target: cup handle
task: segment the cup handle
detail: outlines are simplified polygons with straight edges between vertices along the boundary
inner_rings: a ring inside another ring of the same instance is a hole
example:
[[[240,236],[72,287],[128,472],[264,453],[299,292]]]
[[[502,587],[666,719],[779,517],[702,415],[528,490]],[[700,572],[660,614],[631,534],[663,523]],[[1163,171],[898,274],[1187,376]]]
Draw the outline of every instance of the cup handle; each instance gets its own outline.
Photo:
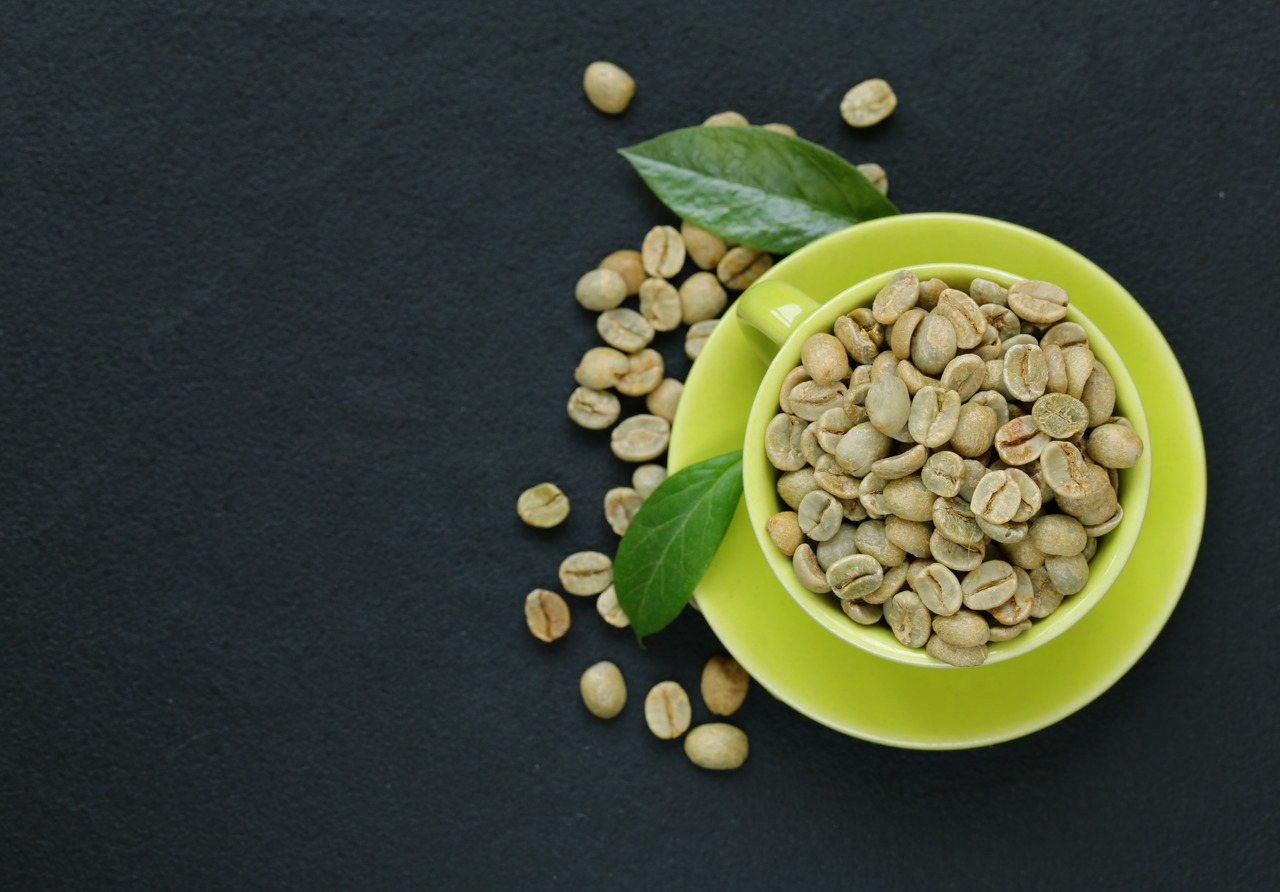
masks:
[[[742,329],[753,348],[766,365],[771,363],[779,347],[798,326],[819,308],[820,304],[795,287],[783,281],[767,279],[753,285],[738,298],[737,307],[739,317],[745,324]]]

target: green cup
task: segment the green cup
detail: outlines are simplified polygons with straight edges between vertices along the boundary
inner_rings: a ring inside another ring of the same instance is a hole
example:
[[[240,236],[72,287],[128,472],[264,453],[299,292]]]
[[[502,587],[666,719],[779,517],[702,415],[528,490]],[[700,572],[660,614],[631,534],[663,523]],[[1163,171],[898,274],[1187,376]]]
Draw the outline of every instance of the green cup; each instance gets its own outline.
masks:
[[[779,412],[778,397],[783,379],[799,363],[802,344],[813,333],[831,331],[836,319],[858,307],[869,307],[878,291],[899,271],[894,269],[857,283],[821,305],[793,286],[781,275],[756,283],[738,299],[737,310],[747,336],[768,367],[751,407],[744,442],[744,495],[753,531],[768,563],[788,594],[817,622],[847,642],[873,655],[911,665],[952,668],[919,650],[901,645],[887,624],[859,625],[845,615],[836,596],[811,592],[798,582],[790,559],[778,549],[766,531],[767,520],[787,508],[776,492],[777,471],[767,459],[764,446],[766,425]],[[1110,590],[1133,549],[1141,529],[1150,488],[1151,458],[1149,448],[1134,467],[1120,471],[1119,502],[1124,513],[1118,526],[1100,539],[1085,589],[1064,599],[1058,610],[1012,640],[988,644],[987,664],[1007,660],[1046,644],[1082,619]],[[1151,442],[1147,422],[1136,387],[1122,360],[1104,334],[1072,305],[1065,319],[1081,324],[1089,334],[1089,347],[1110,373],[1116,384],[1116,414],[1127,417],[1147,445]],[[1018,274],[988,267],[958,263],[934,263],[911,266],[921,281],[935,277],[966,293],[974,278],[984,278],[1006,287],[1024,278],[1036,278],[1034,269]],[[1124,598],[1122,590],[1110,595]]]

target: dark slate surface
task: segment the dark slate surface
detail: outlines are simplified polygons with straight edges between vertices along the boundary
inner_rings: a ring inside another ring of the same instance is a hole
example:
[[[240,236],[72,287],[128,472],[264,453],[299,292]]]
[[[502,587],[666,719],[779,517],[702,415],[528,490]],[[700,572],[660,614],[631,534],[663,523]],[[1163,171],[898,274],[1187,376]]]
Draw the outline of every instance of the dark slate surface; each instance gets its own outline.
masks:
[[[1276,255],[1280,77],[1275,7],[1265,3],[1121,2],[1034,13],[1023,3],[470,4],[276,0],[252,3],[7,4],[0,12],[0,690],[0,889],[771,888],[1275,888],[1277,871],[1277,612],[1269,560],[1275,549],[1276,331],[1271,266]],[[728,108],[789,124],[850,160],[882,162],[903,211],[952,210],[1000,217],[1045,232],[1089,256],[1131,289],[1174,347],[1198,401],[1212,471],[1205,540],[1181,605],[1148,654],[1101,699],[1057,725],[1012,743],[952,754],[900,751],[837,735],[755,690],[736,720],[751,734],[752,758],[733,775],[702,773],[644,730],[638,700],[651,683],[673,676],[692,689],[715,638],[689,613],[642,650],[576,602],[571,636],[548,649],[524,631],[520,602],[572,549],[614,547],[595,501],[628,470],[562,412],[574,363],[596,335],[570,295],[578,274],[669,217],[613,150]],[[590,718],[576,697],[577,674],[600,657],[615,659],[631,682],[633,705],[612,724]],[[597,114],[581,96],[580,73],[596,57],[622,63],[640,82],[634,106],[620,119]],[[884,126],[855,133],[836,114],[842,91],[868,75],[890,79],[902,105]],[[513,518],[517,492],[540,479],[559,480],[580,506],[562,529],[538,533]]]

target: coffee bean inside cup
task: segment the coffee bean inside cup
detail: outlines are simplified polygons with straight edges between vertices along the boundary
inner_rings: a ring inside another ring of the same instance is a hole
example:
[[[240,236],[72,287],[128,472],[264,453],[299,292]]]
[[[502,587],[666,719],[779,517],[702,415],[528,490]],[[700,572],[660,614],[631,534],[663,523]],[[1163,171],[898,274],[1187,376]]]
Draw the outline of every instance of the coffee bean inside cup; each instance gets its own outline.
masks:
[[[1115,412],[1115,383],[1089,347],[1085,327],[1065,320],[1070,295],[1055,283],[1024,279],[1007,288],[980,278],[956,285],[903,270],[889,279],[870,305],[839,316],[831,330],[811,334],[802,344],[801,361],[787,374],[761,448],[778,473],[779,510],[767,523],[772,544],[789,557],[800,585],[817,595],[838,600],[851,623],[887,623],[902,646],[923,649],[933,658],[955,666],[980,666],[993,646],[1017,636],[1085,587],[1097,541],[1122,522],[1116,468],[1130,468],[1142,458],[1143,442],[1131,424]]]

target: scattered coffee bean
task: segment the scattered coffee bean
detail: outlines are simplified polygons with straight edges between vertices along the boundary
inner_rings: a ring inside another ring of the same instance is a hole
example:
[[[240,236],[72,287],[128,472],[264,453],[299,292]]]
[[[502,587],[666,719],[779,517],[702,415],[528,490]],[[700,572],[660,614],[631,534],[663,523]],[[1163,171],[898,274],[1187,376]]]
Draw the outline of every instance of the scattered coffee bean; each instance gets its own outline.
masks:
[[[596,608],[601,617],[610,625],[620,629],[629,626],[630,621],[619,603],[614,585],[610,585],[596,598]]]
[[[727,304],[727,292],[712,272],[698,272],[689,276],[678,288],[678,294],[681,302],[683,323],[689,325],[718,317]]]
[[[660,225],[652,228],[644,239],[641,250],[642,262],[645,271],[649,276],[665,279],[669,279],[679,273],[684,264],[686,252],[683,240],[678,230],[668,225]]]
[[[730,716],[739,709],[744,701],[749,689],[750,679],[746,672],[736,660],[726,655],[714,655],[705,663],[701,679],[701,694],[709,710],[715,715]]]
[[[612,530],[619,536],[624,535],[632,520],[638,512],[644,501],[640,494],[632,487],[616,487],[611,489],[605,494],[604,501],[605,516]]]
[[[684,747],[687,757],[697,766],[712,770],[731,770],[740,767],[745,761],[748,755],[748,740],[746,734],[736,727],[723,723],[709,723],[698,727],[689,732],[685,739]]]
[[[644,707],[646,723],[652,733],[660,739],[669,740],[676,739],[686,732],[691,724],[692,710],[690,699],[681,685],[673,681],[665,681],[653,686],[646,697]]]
[[[687,221],[682,221],[681,234],[685,244],[688,257],[702,270],[714,270],[726,252],[727,247],[724,239]]]
[[[655,415],[639,414],[624,420],[611,432],[611,449],[617,457],[625,461],[640,462],[652,461],[666,450],[670,435],[670,423],[665,419]]]
[[[618,307],[626,298],[628,289],[626,281],[621,274],[610,269],[597,268],[586,273],[579,279],[575,287],[575,298],[587,310],[603,311]]]
[[[583,83],[585,93],[591,104],[600,111],[610,114],[619,114],[627,108],[634,95],[636,87],[634,80],[625,70],[610,62],[597,61],[590,64],[585,71]]]
[[[604,312],[597,318],[597,331],[608,345],[626,353],[634,353],[646,347],[654,339],[655,331],[652,325],[642,314],[627,308],[615,308]]]
[[[521,520],[531,526],[546,528],[553,527],[561,523],[568,516],[570,508],[569,499],[557,485],[548,482],[537,485],[526,490],[518,497],[517,512]]]
[[[678,291],[675,286],[663,279],[654,277],[645,280],[639,288],[640,312],[656,331],[672,331],[680,325],[683,312]]]
[[[683,391],[683,383],[677,379],[669,378],[664,378],[654,390],[645,396],[645,404],[649,413],[663,418],[669,422],[673,422],[678,404]]]
[[[685,343],[685,352],[689,359],[693,360],[697,358],[718,323],[719,319],[710,319],[697,322],[690,326],[686,334]]]
[[[743,291],[751,285],[772,266],[772,257],[767,253],[743,246],[737,246],[728,250],[716,266],[717,278],[728,288],[738,291]]]
[[[570,555],[561,562],[558,575],[562,586],[570,594],[580,596],[591,596],[599,594],[612,583],[613,571],[612,559],[602,553],[594,551],[582,551]]]
[[[733,111],[720,112],[709,117],[703,122],[703,126],[748,126],[749,122],[744,116],[737,112]]]
[[[621,411],[621,406],[617,396],[607,391],[584,387],[577,387],[571,395],[567,407],[569,417],[577,424],[585,428],[595,430],[606,429],[615,423]]]
[[[856,165],[857,169],[862,173],[881,194],[887,196],[888,188],[888,184],[886,172],[881,165],[871,162]]]
[[[615,664],[609,661],[601,661],[588,668],[580,678],[580,692],[584,703],[592,714],[603,719],[611,719],[621,712],[626,702],[626,687],[621,672]]]
[[[643,499],[647,499],[665,480],[667,476],[667,471],[663,466],[655,464],[642,464],[634,470],[632,476],[632,486]]]
[[[626,249],[613,252],[604,258],[597,268],[610,270],[621,274],[626,284],[626,296],[632,296],[638,293],[639,287],[646,277],[643,267],[641,255],[639,251],[632,249]]]
[[[889,84],[882,79],[872,78],[861,82],[849,90],[842,99],[840,106],[841,117],[851,126],[858,128],[871,126],[883,120],[893,112],[897,104],[897,98]]]
[[[542,642],[552,642],[562,637],[567,631],[570,625],[570,614],[567,604],[560,595],[552,591],[538,588],[532,591],[526,596],[525,609],[526,622],[531,633]]]
[[[594,347],[585,352],[574,374],[575,380],[579,385],[596,390],[605,390],[615,387],[620,379],[630,371],[631,365],[629,356],[611,347]]]

